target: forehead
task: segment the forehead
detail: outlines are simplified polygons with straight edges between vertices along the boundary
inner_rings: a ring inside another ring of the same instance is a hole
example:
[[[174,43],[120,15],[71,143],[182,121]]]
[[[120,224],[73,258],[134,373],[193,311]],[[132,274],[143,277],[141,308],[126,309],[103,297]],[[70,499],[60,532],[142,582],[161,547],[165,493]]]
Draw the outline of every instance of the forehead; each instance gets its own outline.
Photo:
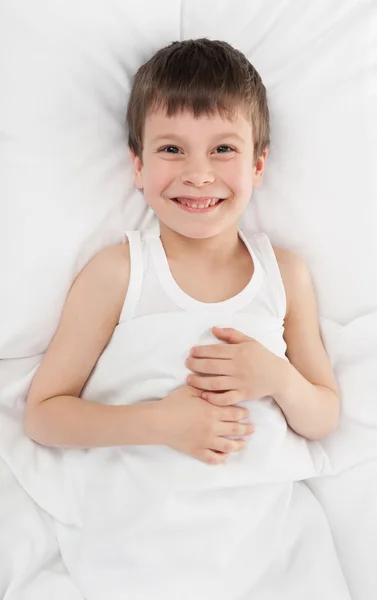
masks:
[[[251,123],[240,111],[230,118],[226,118],[217,112],[212,115],[203,115],[195,117],[192,112],[187,110],[181,111],[171,116],[167,116],[166,111],[162,110],[154,111],[147,115],[145,123],[144,136],[144,141],[153,141],[165,136],[170,137],[174,136],[183,138],[192,139],[198,138],[203,139],[221,137],[229,137],[233,136],[241,138],[243,140],[251,140]]]

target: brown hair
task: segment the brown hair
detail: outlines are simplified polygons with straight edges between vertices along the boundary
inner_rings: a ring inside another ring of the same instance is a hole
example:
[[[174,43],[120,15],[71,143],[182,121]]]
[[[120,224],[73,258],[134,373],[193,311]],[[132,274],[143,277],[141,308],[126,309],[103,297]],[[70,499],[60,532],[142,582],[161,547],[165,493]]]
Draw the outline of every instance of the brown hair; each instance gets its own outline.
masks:
[[[140,67],[135,76],[127,109],[128,141],[130,149],[141,158],[143,145],[143,133],[146,116],[153,110],[166,109],[167,116],[172,116],[183,110],[190,110],[196,118],[204,114],[212,115],[218,112],[221,116],[231,119],[239,109],[243,110],[247,118],[251,121],[254,145],[254,162],[269,145],[269,113],[265,87],[258,73],[244,55],[226,42],[203,38],[172,43],[161,49],[148,61]]]

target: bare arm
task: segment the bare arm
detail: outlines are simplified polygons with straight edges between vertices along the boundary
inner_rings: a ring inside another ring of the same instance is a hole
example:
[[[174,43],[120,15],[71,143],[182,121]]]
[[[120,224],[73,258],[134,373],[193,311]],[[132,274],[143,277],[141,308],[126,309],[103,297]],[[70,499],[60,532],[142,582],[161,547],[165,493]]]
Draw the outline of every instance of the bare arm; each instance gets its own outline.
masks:
[[[90,261],[74,282],[68,295],[57,331],[34,378],[29,392],[25,411],[24,428],[28,436],[43,445],[75,447],[107,446],[140,443],[156,443],[156,418],[157,403],[149,403],[133,406],[112,406],[96,404],[79,398],[80,394],[95,364],[110,338],[118,322],[129,282],[129,251],[127,243],[104,249]]]
[[[287,344],[287,355],[289,362],[281,363],[281,372],[279,390],[274,396],[284,413],[288,423],[297,433],[309,439],[319,439],[328,435],[337,427],[340,405],[338,387],[326,352],[320,334],[316,300],[309,272],[304,262],[292,253],[285,250],[275,249],[287,296],[287,309],[284,338]]]

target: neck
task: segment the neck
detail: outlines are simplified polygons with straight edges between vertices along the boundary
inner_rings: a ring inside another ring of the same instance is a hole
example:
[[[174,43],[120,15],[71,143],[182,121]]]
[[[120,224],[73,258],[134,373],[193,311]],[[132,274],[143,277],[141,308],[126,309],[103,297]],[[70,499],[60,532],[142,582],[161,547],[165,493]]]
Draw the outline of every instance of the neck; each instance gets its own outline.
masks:
[[[226,230],[215,236],[203,239],[191,238],[185,237],[170,229],[160,221],[160,230],[161,238],[167,257],[174,260],[183,256],[189,257],[195,260],[199,258],[203,260],[204,256],[210,262],[230,260],[239,249],[242,243],[238,235],[238,222]]]

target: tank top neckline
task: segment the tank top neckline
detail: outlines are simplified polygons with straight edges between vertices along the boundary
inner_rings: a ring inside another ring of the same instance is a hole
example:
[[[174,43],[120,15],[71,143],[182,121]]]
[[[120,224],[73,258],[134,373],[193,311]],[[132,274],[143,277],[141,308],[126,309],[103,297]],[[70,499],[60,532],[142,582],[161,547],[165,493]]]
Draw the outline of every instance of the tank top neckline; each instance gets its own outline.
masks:
[[[172,275],[168,261],[159,233],[149,237],[148,241],[152,246],[151,253],[155,268],[161,285],[166,293],[176,305],[185,310],[190,310],[206,312],[223,312],[240,310],[248,305],[256,295],[261,286],[263,275],[263,269],[259,260],[242,231],[238,230],[238,234],[245,245],[252,259],[254,268],[252,276],[246,286],[238,293],[234,296],[223,301],[215,302],[203,302],[195,299],[182,290]]]

